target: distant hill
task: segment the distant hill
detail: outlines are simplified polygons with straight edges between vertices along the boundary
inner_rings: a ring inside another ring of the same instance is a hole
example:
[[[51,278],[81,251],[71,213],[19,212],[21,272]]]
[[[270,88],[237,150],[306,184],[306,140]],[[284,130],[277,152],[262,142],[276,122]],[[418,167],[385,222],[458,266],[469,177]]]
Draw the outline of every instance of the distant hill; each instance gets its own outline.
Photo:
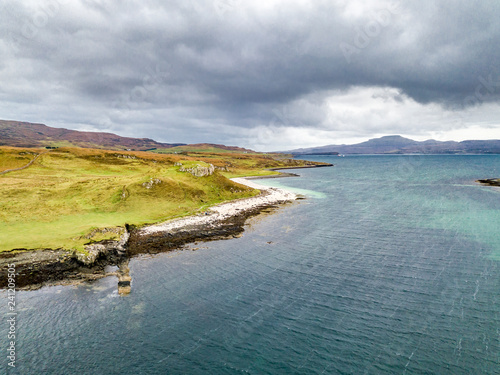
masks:
[[[247,153],[257,153],[252,150],[234,146],[227,146],[219,144],[203,143],[195,144],[182,145],[170,148],[164,150],[158,149],[157,152],[168,153],[176,153],[187,152],[191,153],[202,152],[207,153],[205,152],[218,153],[224,152]]]
[[[96,132],[88,132],[78,131],[61,128],[54,128],[42,124],[23,122],[0,120],[0,145],[23,147],[77,147],[106,149],[135,150],[166,149],[182,145],[178,143],[173,144],[157,142],[148,138],[136,138],[122,137],[112,133]]]
[[[495,154],[500,153],[500,140],[469,140],[460,142],[450,141],[443,142],[434,140],[429,140],[421,142],[402,137],[398,135],[379,137],[358,144],[348,145],[330,145],[319,147],[291,150],[286,152],[296,155],[324,154],[328,153],[333,154],[408,154],[412,153],[425,154],[462,154],[466,153],[489,154]]]

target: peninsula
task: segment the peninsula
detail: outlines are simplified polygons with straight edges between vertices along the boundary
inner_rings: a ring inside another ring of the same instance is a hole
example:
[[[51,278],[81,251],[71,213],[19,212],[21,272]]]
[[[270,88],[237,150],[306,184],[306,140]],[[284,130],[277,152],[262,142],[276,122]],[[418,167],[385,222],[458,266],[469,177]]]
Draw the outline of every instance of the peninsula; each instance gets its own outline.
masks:
[[[37,288],[47,283],[59,281],[90,280],[106,276],[105,266],[120,264],[123,260],[142,253],[153,253],[174,249],[192,241],[230,238],[241,233],[246,219],[276,204],[292,201],[297,196],[283,190],[263,187],[241,178],[247,176],[259,177],[280,175],[276,169],[326,166],[330,164],[293,159],[286,155],[258,153],[250,150],[214,145],[177,145],[163,150],[133,151],[51,146],[42,148],[0,146],[0,191],[4,198],[0,204],[0,272],[5,272],[7,263],[16,263],[18,287]],[[0,276],[1,283],[8,279]]]

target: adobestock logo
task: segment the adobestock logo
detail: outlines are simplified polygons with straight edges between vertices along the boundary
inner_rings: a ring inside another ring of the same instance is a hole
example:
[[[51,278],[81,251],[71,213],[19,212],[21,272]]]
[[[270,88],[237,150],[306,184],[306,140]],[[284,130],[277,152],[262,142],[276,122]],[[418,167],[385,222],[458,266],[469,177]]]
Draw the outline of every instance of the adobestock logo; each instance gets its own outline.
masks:
[[[28,42],[34,40],[42,29],[48,25],[51,19],[53,19],[60,13],[62,6],[68,4],[69,0],[52,0],[42,5],[32,12],[32,14],[26,17],[18,23],[20,26],[17,32],[8,32],[8,40],[11,46],[16,52]]]
[[[170,74],[167,70],[163,71],[161,66],[157,64],[155,69],[148,68],[146,73],[141,80],[141,84],[134,87],[126,94],[113,102],[112,107],[118,110],[133,110],[133,103],[138,103],[146,101],[149,96],[166,81]]]
[[[32,14],[23,24],[21,28],[21,32],[22,36],[28,39],[32,39],[35,38],[39,30],[47,26],[50,20],[56,16],[61,9],[61,5],[69,4],[69,0],[58,0],[56,1],[51,1],[43,6]]]
[[[496,93],[498,93],[500,86],[500,74],[491,72],[486,79],[482,76],[478,77],[479,84],[476,86],[474,94],[467,96],[464,100],[464,105],[465,107],[478,105],[484,102],[490,98]]]
[[[227,13],[234,10],[241,4],[241,0],[216,0],[213,5],[217,14],[220,18],[224,17]]]
[[[358,54],[369,46],[375,38],[379,37],[383,30],[389,26],[394,19],[394,16],[401,13],[400,7],[401,3],[398,1],[390,4],[387,8],[372,12],[370,20],[361,27],[357,26],[355,28],[356,33],[351,43],[345,42],[340,42],[339,47],[348,63],[352,63],[352,56]]]

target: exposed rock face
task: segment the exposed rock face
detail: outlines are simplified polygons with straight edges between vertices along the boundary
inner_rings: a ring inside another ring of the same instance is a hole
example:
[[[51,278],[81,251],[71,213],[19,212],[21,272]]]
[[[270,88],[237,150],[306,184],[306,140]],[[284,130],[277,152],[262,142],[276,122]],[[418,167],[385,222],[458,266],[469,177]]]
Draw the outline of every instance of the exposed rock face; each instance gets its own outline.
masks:
[[[203,166],[199,164],[194,167],[190,168],[186,168],[182,166],[180,167],[179,171],[182,172],[186,172],[190,173],[196,177],[203,177],[212,175],[214,173],[215,169],[214,165],[210,164],[207,165],[209,166]]]
[[[126,155],[120,154],[116,154],[115,153],[116,157],[120,158],[131,159],[137,159],[137,157],[133,155]]]
[[[103,242],[87,245],[85,245],[85,249],[88,254],[79,253],[75,253],[74,258],[79,262],[85,265],[93,265],[100,256],[107,256],[110,254],[118,255],[119,256],[124,255],[126,251],[125,246],[129,239],[130,235],[127,230],[120,238],[118,241],[114,240],[102,241]]]
[[[155,178],[156,179],[151,178],[150,181],[144,183],[141,185],[147,189],[151,189],[154,185],[161,184],[162,182],[162,180]]]
[[[0,253],[0,288],[6,288],[8,279],[6,276],[7,264],[16,263],[16,288],[29,289],[37,289],[47,282],[73,282],[96,280],[106,275],[105,266],[109,264],[118,264],[120,268],[117,274],[119,278],[119,291],[123,292],[122,296],[127,294],[127,285],[130,289],[130,279],[126,268],[122,267],[122,263],[128,260],[126,252],[126,245],[130,237],[128,224],[125,232],[121,235],[120,240],[107,240],[86,245],[87,254],[77,254],[62,250],[30,250],[15,252],[8,252]],[[98,233],[114,232],[116,228],[99,229]]]

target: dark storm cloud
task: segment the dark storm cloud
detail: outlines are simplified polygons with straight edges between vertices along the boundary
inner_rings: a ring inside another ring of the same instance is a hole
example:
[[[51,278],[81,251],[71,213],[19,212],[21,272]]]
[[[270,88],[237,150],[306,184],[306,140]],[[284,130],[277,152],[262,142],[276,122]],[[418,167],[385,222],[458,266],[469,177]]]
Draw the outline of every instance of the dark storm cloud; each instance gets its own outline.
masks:
[[[140,134],[139,127],[150,129],[157,138],[166,123],[177,141],[193,141],[192,131],[207,138],[223,126],[249,128],[264,125],[315,127],[322,123],[320,116],[327,116],[324,103],[326,97],[340,95],[356,87],[388,87],[398,90],[393,99],[400,102],[411,100],[424,104],[438,103],[442,108],[465,108],[499,102],[500,87],[499,62],[500,23],[498,19],[500,4],[496,1],[375,1],[368,3],[361,1],[257,1],[250,4],[239,0],[217,0],[176,2],[140,1],[55,0],[18,2],[12,0],[4,3],[0,18],[0,28],[2,60],[0,66],[2,108],[18,119],[52,122],[62,125],[88,124],[92,128],[113,130],[128,134]],[[302,109],[301,113],[283,114],[290,104]],[[25,102],[33,106],[16,112],[14,103]],[[330,128],[335,129],[340,120],[334,118]],[[298,103],[306,97],[307,105]]]

